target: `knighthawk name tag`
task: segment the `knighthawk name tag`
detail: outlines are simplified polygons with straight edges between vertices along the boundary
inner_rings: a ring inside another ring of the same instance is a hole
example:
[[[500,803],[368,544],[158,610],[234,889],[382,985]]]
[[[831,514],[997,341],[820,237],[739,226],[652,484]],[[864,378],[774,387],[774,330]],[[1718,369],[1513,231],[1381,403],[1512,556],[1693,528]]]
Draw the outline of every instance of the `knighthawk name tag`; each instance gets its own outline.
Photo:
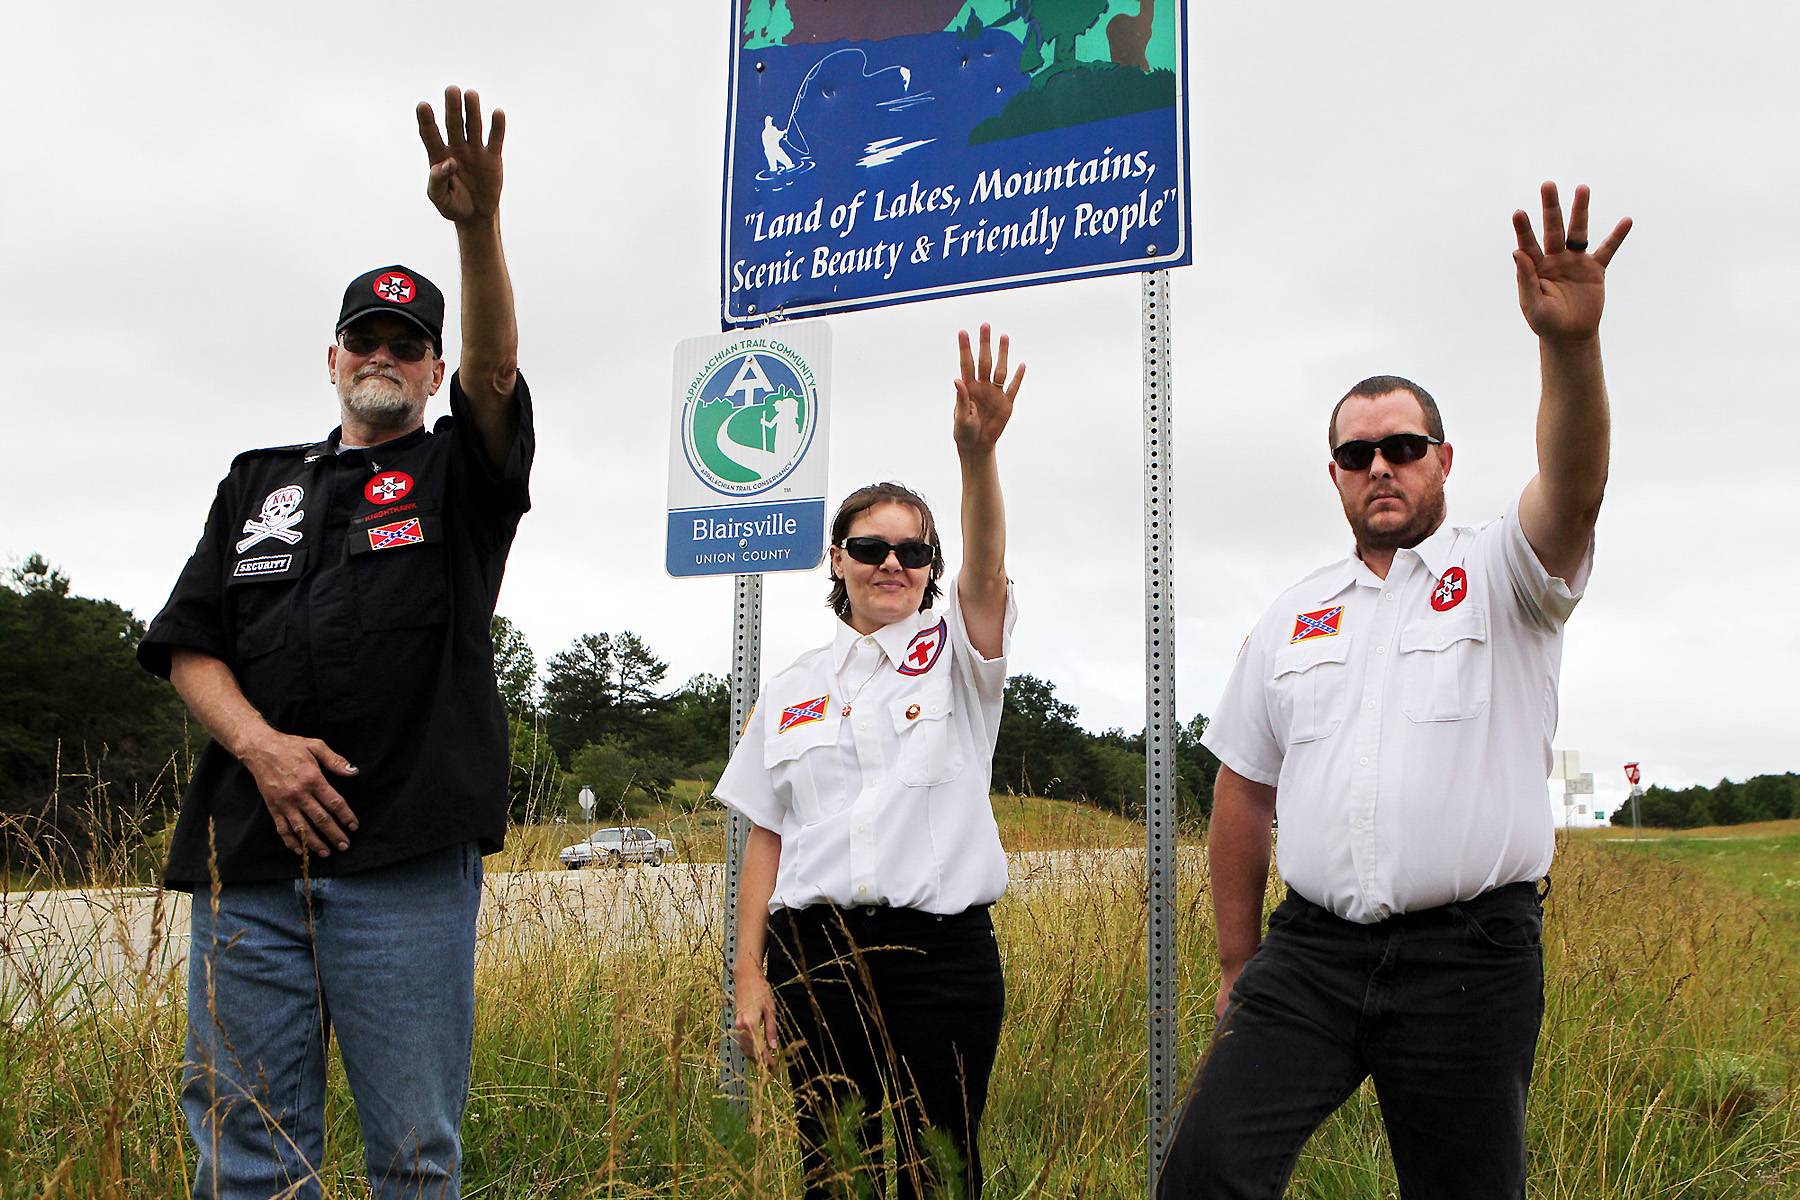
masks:
[[[240,559],[233,568],[232,577],[240,579],[262,577],[287,573],[293,564],[294,556],[290,554],[279,554]]]

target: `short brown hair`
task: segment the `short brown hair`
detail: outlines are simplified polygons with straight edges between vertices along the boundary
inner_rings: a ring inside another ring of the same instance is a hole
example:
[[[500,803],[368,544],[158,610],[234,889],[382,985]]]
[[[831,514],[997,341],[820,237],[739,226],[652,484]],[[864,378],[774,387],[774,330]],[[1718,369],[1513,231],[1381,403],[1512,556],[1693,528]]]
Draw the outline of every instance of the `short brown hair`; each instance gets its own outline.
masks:
[[[1391,375],[1377,375],[1362,380],[1345,393],[1333,408],[1328,425],[1328,447],[1333,450],[1337,448],[1336,420],[1343,405],[1352,398],[1365,398],[1372,399],[1395,392],[1404,392],[1412,395],[1419,405],[1426,427],[1424,432],[1441,442],[1445,439],[1444,425],[1437,404],[1431,395],[1419,385],[1403,377]]]
[[[858,515],[882,503],[898,503],[912,507],[920,514],[921,538],[931,545],[933,553],[928,582],[923,595],[920,611],[930,608],[941,592],[938,582],[944,572],[944,559],[937,527],[929,506],[921,496],[900,484],[892,482],[880,482],[857,489],[842,501],[831,525],[831,545],[840,545],[848,535],[848,529]],[[827,603],[840,619],[847,620],[851,614],[851,607],[845,582],[833,571]]]

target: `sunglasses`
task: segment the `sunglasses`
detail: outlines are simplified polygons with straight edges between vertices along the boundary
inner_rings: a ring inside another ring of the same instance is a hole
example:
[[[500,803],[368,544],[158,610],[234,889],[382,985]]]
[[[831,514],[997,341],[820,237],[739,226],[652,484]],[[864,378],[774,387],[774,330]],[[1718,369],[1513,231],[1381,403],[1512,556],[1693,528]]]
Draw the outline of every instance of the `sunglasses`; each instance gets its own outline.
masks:
[[[1332,450],[1332,458],[1341,469],[1352,471],[1362,471],[1370,468],[1377,450],[1390,465],[1401,465],[1413,462],[1423,457],[1428,447],[1443,444],[1440,439],[1417,433],[1397,433],[1376,441],[1354,440],[1344,442]]]
[[[868,565],[882,565],[891,551],[903,568],[918,569],[930,565],[934,558],[934,550],[929,542],[914,540],[906,541],[896,545],[878,537],[860,536],[846,539],[839,545],[853,560]]]
[[[397,337],[383,338],[367,334],[347,332],[339,336],[339,344],[350,353],[360,356],[371,355],[384,344],[396,360],[409,363],[420,362],[432,349],[432,343],[413,337]]]

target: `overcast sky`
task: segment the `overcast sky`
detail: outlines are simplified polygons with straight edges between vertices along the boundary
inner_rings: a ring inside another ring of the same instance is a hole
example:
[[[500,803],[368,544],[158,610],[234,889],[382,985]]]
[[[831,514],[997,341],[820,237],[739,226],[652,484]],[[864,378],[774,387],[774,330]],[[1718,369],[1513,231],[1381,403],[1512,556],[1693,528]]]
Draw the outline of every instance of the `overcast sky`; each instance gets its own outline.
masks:
[[[1212,711],[1240,640],[1276,592],[1349,547],[1325,468],[1323,425],[1335,396],[1366,374],[1405,373],[1435,392],[1456,448],[1450,518],[1470,524],[1498,515],[1533,473],[1536,347],[1516,308],[1508,217],[1547,179],[1593,185],[1596,236],[1629,213],[1637,226],[1612,267],[1603,336],[1616,423],[1612,470],[1591,589],[1568,629],[1559,746],[1580,750],[1608,808],[1623,796],[1622,761],[1642,759],[1647,781],[1676,785],[1800,768],[1800,558],[1795,530],[1800,236],[1797,231],[1800,11],[1785,3],[1513,5],[1302,3],[1188,7],[1195,265],[1173,273],[1179,711]],[[46,553],[85,595],[112,597],[148,619],[164,601],[231,455],[247,447],[316,439],[336,422],[324,353],[345,281],[397,259],[455,288],[454,235],[428,204],[411,106],[460,81],[509,112],[505,233],[540,433],[532,511],[519,530],[500,604],[544,658],[584,631],[633,629],[670,662],[669,682],[729,667],[730,580],[670,580],[661,566],[672,350],[679,339],[717,330],[719,214],[729,4],[675,0],[650,6],[556,4],[32,5],[9,13],[1,56],[11,113],[0,175],[0,393],[10,454],[0,478],[0,556]],[[1089,727],[1142,727],[1141,411],[1136,277],[1113,277],[834,317],[831,495],[889,476],[919,487],[954,524],[957,473],[948,424],[955,330],[987,320],[1009,333],[1031,372],[1001,450],[1021,613],[1011,668],[1051,679]],[[823,573],[769,577],[764,664],[773,670],[829,634]]]

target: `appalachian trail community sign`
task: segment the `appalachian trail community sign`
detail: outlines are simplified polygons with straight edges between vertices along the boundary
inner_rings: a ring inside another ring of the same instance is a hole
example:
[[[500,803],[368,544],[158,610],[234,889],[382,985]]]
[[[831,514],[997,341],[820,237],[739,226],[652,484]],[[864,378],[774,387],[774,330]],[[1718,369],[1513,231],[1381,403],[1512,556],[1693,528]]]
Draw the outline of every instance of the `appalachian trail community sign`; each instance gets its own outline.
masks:
[[[725,161],[722,327],[730,328],[982,290],[1184,265],[1191,261],[1185,104],[1185,4],[1177,0],[886,0],[735,0]]]
[[[692,338],[678,344],[675,354],[665,567],[674,577],[812,569],[822,558],[827,455],[826,403],[830,347],[829,329],[821,321],[779,325],[755,332]]]

